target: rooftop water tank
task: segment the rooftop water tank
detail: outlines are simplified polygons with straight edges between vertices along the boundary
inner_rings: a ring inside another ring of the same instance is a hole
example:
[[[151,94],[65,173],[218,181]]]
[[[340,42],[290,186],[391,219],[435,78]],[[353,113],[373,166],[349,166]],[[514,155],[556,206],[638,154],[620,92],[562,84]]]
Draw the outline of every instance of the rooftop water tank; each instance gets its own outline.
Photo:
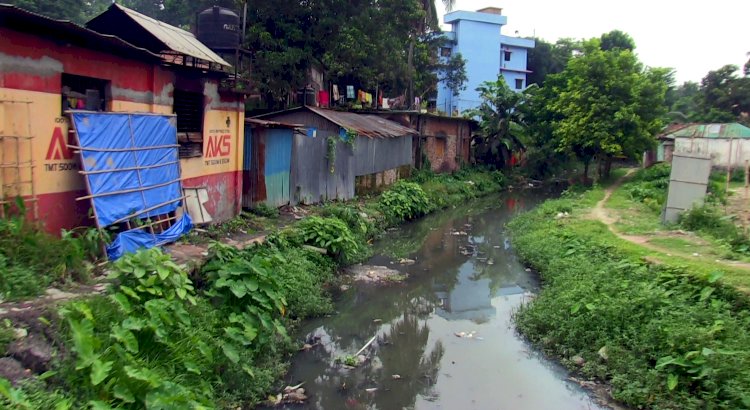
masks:
[[[239,46],[240,36],[240,17],[230,9],[214,6],[201,12],[197,15],[197,30],[196,34],[199,41],[200,41],[213,50],[226,50],[235,49]]]

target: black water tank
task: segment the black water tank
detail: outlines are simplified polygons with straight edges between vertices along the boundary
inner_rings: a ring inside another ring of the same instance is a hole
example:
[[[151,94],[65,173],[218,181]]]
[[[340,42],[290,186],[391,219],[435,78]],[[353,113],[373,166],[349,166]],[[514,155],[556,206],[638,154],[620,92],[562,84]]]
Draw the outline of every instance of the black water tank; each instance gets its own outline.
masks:
[[[214,6],[201,12],[197,15],[197,39],[210,48],[217,50],[224,50],[235,49],[238,47],[240,38],[240,17],[235,13],[229,9],[217,6]]]

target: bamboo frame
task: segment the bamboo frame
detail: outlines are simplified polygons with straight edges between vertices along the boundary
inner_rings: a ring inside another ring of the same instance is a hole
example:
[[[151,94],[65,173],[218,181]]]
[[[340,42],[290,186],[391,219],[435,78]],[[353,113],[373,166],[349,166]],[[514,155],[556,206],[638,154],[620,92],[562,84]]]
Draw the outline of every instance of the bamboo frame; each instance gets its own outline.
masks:
[[[87,148],[85,147],[68,145],[68,147],[78,151],[105,152],[121,152],[144,151],[159,149],[163,149],[178,148],[181,146],[178,144],[174,144],[172,145],[151,146],[145,147],[117,148],[108,149],[106,148]]]
[[[118,195],[139,192],[147,190],[161,187],[169,185],[177,182],[181,182],[181,177],[164,183],[136,188],[124,190],[107,192],[97,194],[93,194],[77,198],[77,201],[88,199],[96,198],[105,196]]]
[[[10,201],[5,198],[6,194],[5,187],[11,188],[15,187],[16,195],[24,204],[28,203],[32,204],[31,209],[34,220],[38,220],[38,203],[34,186],[35,162],[33,156],[33,145],[34,136],[32,131],[31,116],[31,105],[33,101],[2,99],[0,104],[24,104],[26,112],[26,131],[27,135],[0,135],[0,148],[4,148],[8,140],[14,140],[15,148],[15,162],[5,163],[4,150],[0,150],[0,218],[5,217],[5,205],[12,204],[16,201]],[[22,141],[24,142],[28,151],[29,161],[21,161]],[[9,169],[15,169],[15,176],[12,183],[7,183],[5,173]],[[28,168],[29,180],[23,179],[22,172]],[[28,185],[28,195],[24,195],[24,185]],[[15,127],[12,131],[16,132]]]
[[[141,147],[135,146],[134,131],[132,125],[132,113],[128,113],[128,128],[131,146],[127,148],[108,149],[104,148],[91,148],[83,147],[73,121],[71,121],[79,145],[67,145],[78,154],[85,152],[121,152],[131,154],[136,165],[132,167],[103,170],[82,170],[78,173],[83,175],[89,194],[78,198],[76,200],[91,200],[97,227],[102,228],[92,199],[108,196],[140,192],[144,207],[146,204],[145,191],[182,182],[180,164],[179,160],[169,162],[143,166],[139,165],[138,151],[150,151],[160,149],[178,149],[180,145],[176,144]],[[156,234],[172,227],[172,222],[178,219],[174,212],[147,217],[147,213],[164,206],[186,200],[186,196],[180,188],[181,196],[138,211],[119,219],[108,225],[109,226],[125,223],[125,231],[142,230],[150,233],[156,243]],[[125,172],[126,171],[135,171],[139,182],[138,188],[92,194],[89,176],[98,174],[107,173]],[[177,165],[178,178],[170,181],[153,185],[145,186],[141,175],[141,170],[158,168]],[[131,221],[135,218],[148,221],[145,225],[138,223],[136,227]],[[66,111],[67,114],[94,112],[74,110],[76,111]],[[143,115],[165,116],[157,113],[143,113]],[[122,115],[123,113],[109,112],[105,113],[95,112],[99,114],[113,114]],[[161,241],[156,246],[162,245],[168,241]]]
[[[165,166],[179,164],[180,160],[166,163],[151,165],[149,166],[121,168],[101,170],[91,171],[79,171],[79,174],[85,175],[89,175],[106,173],[117,172],[121,172],[157,168]]]

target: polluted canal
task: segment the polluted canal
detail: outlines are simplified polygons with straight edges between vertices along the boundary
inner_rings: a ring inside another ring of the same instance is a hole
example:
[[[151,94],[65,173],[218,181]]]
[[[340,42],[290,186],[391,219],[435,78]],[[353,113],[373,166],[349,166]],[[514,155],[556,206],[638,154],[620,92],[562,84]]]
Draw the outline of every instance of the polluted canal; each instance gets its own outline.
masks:
[[[375,246],[375,255],[361,267],[354,269],[376,271],[375,266],[385,266],[407,276],[402,282],[383,285],[357,284],[342,292],[337,301],[335,315],[307,322],[297,335],[313,347],[296,355],[285,381],[290,385],[302,384],[309,401],[288,408],[333,409],[593,409],[600,408],[576,383],[569,381],[565,369],[545,359],[515,332],[510,316],[518,306],[533,297],[539,286],[538,278],[520,263],[512,248],[504,226],[513,216],[541,202],[547,194],[537,191],[528,191],[478,200],[463,207],[441,212],[387,233]]]

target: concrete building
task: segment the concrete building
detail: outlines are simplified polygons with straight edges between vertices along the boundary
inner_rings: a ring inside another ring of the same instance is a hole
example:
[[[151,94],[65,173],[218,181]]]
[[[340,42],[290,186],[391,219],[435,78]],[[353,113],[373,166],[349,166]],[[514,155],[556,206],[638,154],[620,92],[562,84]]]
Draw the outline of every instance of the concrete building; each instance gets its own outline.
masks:
[[[212,220],[218,222],[232,218],[240,212],[244,125],[244,96],[222,87],[222,81],[228,77],[229,64],[197,40],[192,34],[114,4],[86,28],[66,21],[51,19],[10,5],[0,4],[0,92],[0,204],[9,203],[21,196],[34,211],[34,216],[50,233],[59,234],[61,230],[91,224],[89,201],[77,200],[87,195],[86,183],[81,171],[80,157],[71,146],[75,146],[77,139],[70,126],[69,109],[117,113],[175,114],[182,189],[205,191],[204,205]],[[108,32],[95,31],[96,21],[109,20],[97,28]],[[120,35],[130,37],[127,42]]]
[[[442,81],[438,86],[438,94],[436,105],[438,111],[457,115],[469,109],[476,108],[481,102],[479,94],[476,90],[483,82],[495,80],[500,73],[511,89],[520,91],[527,87],[527,51],[536,45],[533,40],[502,35],[500,30],[507,22],[507,17],[502,15],[500,8],[488,7],[475,12],[465,11],[456,11],[445,15],[444,22],[452,25],[452,30],[445,33],[448,42],[439,50],[440,58],[446,60],[459,52],[466,61],[466,72],[467,76],[466,89],[455,95]]]

